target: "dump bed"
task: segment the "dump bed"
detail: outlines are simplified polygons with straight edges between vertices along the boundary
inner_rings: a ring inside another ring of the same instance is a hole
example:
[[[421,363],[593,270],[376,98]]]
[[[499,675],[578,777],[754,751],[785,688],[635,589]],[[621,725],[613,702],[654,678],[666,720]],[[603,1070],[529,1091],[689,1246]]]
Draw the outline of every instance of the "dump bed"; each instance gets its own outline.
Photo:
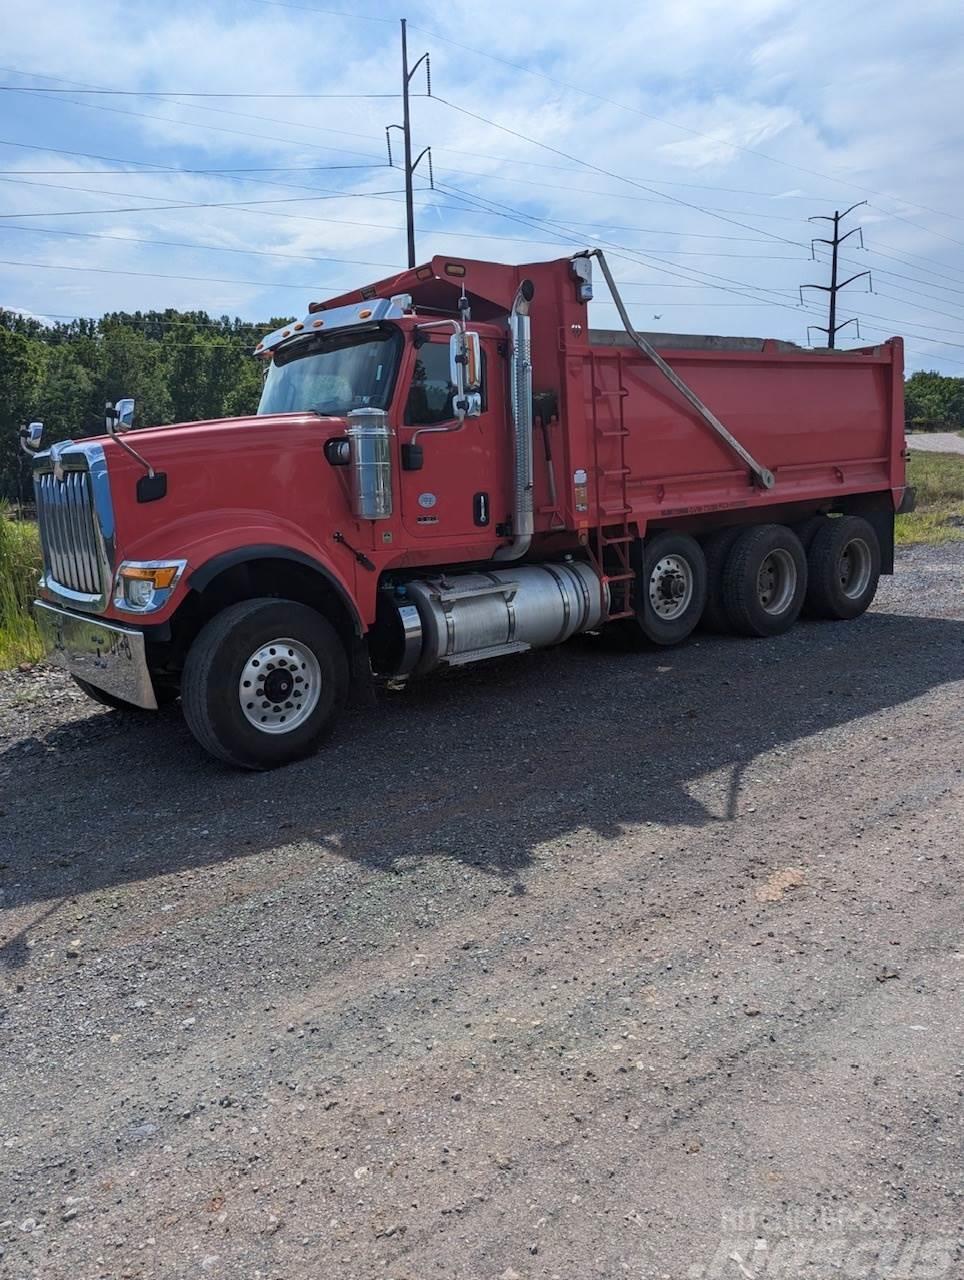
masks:
[[[531,361],[537,411],[545,422],[534,442],[534,501],[537,533],[627,522],[643,532],[648,523],[756,507],[786,508],[784,518],[803,508],[828,507],[851,495],[874,494],[892,510],[900,504],[904,489],[903,374],[902,343],[899,338],[858,350],[832,351],[806,348],[775,339],[656,334],[648,336],[667,362],[741,444],[776,480],[768,491],[754,485],[747,467],[624,332],[590,328],[588,272],[567,259],[513,266],[440,255],[421,266],[319,305],[331,307],[404,292],[431,314],[453,316],[463,290],[474,321],[503,323],[521,282],[531,282]],[[586,472],[586,486],[579,492],[576,476]]]
[[[860,351],[811,350],[775,340],[647,334],[665,360],[757,461],[774,473],[774,488],[765,491],[754,485],[746,466],[623,331],[590,330],[577,363],[572,347],[562,353],[561,372],[573,443],[589,450],[602,523],[625,503],[632,509],[629,518],[648,521],[727,508],[832,500],[848,494],[882,493],[898,506],[904,487],[904,457],[902,344],[898,338]]]

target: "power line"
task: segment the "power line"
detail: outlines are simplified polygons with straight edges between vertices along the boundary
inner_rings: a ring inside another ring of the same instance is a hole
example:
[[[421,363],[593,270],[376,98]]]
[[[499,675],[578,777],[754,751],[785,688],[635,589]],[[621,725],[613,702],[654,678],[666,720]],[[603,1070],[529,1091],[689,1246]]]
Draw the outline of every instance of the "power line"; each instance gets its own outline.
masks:
[[[460,107],[443,98],[436,97],[436,100],[487,125],[496,128],[531,144],[551,151],[586,167],[593,169],[619,181],[627,182],[637,186],[642,185],[627,177],[599,167],[545,143],[540,142],[506,126],[501,125],[465,108]],[[785,237],[778,236],[746,223],[740,222],[736,224],[746,229],[757,231],[762,231],[765,236],[790,244],[799,245],[800,242],[789,240]],[[703,213],[710,213],[705,207],[697,205],[674,196],[670,195],[664,197],[668,200]],[[734,221],[729,218],[723,217],[722,221]],[[711,213],[710,216],[719,217],[719,215]],[[647,191],[651,189],[644,187]]]
[[[218,280],[211,278],[195,278],[195,276],[179,276],[179,278],[186,279],[209,280],[210,283],[240,283],[260,285],[263,287],[270,287],[270,282],[230,282],[230,280]],[[210,248],[214,248],[214,246],[201,246],[201,244],[197,244],[197,246],[181,242],[156,242],[159,243],[168,243],[173,247],[187,247]],[[508,237],[486,236],[473,237],[475,238],[486,239],[511,239],[511,241],[522,242],[523,237]],[[527,218],[527,215],[525,219],[526,225],[537,225],[540,223],[545,223],[546,219],[541,219]],[[743,282],[735,282],[740,289],[751,288],[760,288],[752,285],[747,285]],[[454,234],[454,236],[467,237],[469,233],[456,232],[452,233],[441,232],[438,234]],[[127,239],[127,241],[133,241],[133,237],[105,237],[98,237],[99,238]],[[366,224],[371,225],[379,229],[385,229],[382,224]],[[481,209],[480,212],[489,212],[489,214],[494,214],[495,210],[491,210]],[[114,274],[152,274],[150,273],[122,273],[119,272]],[[754,296],[754,294],[741,293],[739,296]],[[388,265],[386,264],[376,264],[364,264],[373,266]],[[767,302],[766,305],[780,305],[780,303],[771,303]],[[326,221],[339,221],[334,219],[320,219]],[[293,257],[295,255],[273,255],[276,256],[289,256]],[[164,197],[150,197],[159,200]],[[264,253],[264,256],[273,256],[268,253]],[[159,206],[163,209],[170,206]],[[726,256],[724,255],[707,255],[710,256]],[[241,249],[236,252],[246,252]],[[505,213],[498,216],[507,216]],[[93,238],[91,233],[87,233],[87,234]],[[777,292],[775,291],[769,291],[769,289],[765,292]],[[253,204],[259,204],[259,202],[253,202]],[[120,210],[108,210],[112,212]],[[734,255],[738,257],[746,255]],[[399,229],[397,228],[387,228],[390,229]],[[345,261],[354,261],[352,260],[342,260]],[[571,235],[576,233],[567,233]],[[544,242],[535,242],[538,243],[546,243]],[[89,269],[92,270],[100,270],[98,269]],[[248,204],[252,204],[252,202],[248,202]],[[80,235],[84,233],[76,233]],[[103,271],[107,269],[99,269]],[[895,323],[899,323],[899,321],[895,321]],[[937,328],[937,326],[933,326],[933,328]]]
[[[338,192],[320,195],[237,201],[187,201],[147,206],[132,206],[104,209],[41,211],[0,214],[0,219],[10,219],[22,217],[60,217],[137,212],[150,212],[189,208],[249,208],[256,206],[315,202],[326,200],[371,198],[398,193],[398,188],[374,192]],[[44,184],[25,182],[21,185],[36,186],[98,194],[115,195],[120,198],[162,200],[166,197],[143,195],[132,196],[124,193],[74,187],[63,187],[58,184]],[[18,180],[5,178],[0,181],[13,182]]]
[[[286,0],[255,0],[255,2],[270,5],[274,7],[297,10],[303,12],[348,18],[361,21],[384,23],[392,23],[394,19],[328,9],[304,6],[290,3]]]
[[[682,205],[711,216],[715,216],[716,211],[710,210],[704,207],[685,201],[662,192],[655,191],[621,175],[609,172],[598,168],[598,166],[591,166],[577,157],[567,155],[567,153],[559,151],[558,149],[550,147],[546,144],[536,142],[536,140],[527,138],[521,134],[516,134],[514,130],[510,130],[492,121],[488,121],[483,117],[474,115],[476,113],[469,112],[464,108],[458,107],[451,103],[446,104],[456,110],[474,117],[491,126],[513,134],[532,144],[555,152],[565,158],[571,160],[574,164],[583,166],[593,168],[617,181],[627,182],[633,185],[642,186],[642,189],[649,191],[661,202],[668,202]],[[173,120],[168,117],[160,117],[152,116],[147,118],[164,120],[168,123],[193,127],[204,128],[209,126],[199,125],[195,122]],[[477,235],[470,238],[481,239],[490,239],[513,240],[520,242],[524,242],[522,237],[477,236]],[[783,237],[764,232],[763,233],[768,239],[781,240],[789,244],[794,244],[799,242],[790,241]],[[111,209],[112,210],[94,211],[78,211],[78,213],[83,212],[94,212],[115,213],[133,211],[137,210]],[[195,202],[191,205],[173,206],[170,207],[211,207],[211,205],[206,205],[199,202]],[[763,231],[760,228],[752,227],[744,223],[736,223],[746,229],[757,231]],[[250,201],[242,203],[245,205],[268,203],[269,202]],[[341,220],[331,219],[304,219],[306,220],[327,221],[336,222]],[[437,232],[437,234],[443,234],[447,235],[452,234],[461,235],[467,237],[467,233],[455,233]],[[392,229],[383,227],[381,224],[366,224],[376,226],[378,230]],[[253,134],[249,134],[245,136],[260,138],[264,138],[266,135]],[[754,286],[746,286],[740,282],[733,282],[741,289]],[[375,195],[387,195],[391,196],[395,192],[387,192],[383,193],[368,193]],[[223,114],[241,115],[242,113],[223,112]],[[284,121],[280,123],[295,124],[299,122],[288,121]],[[360,193],[344,193],[345,197],[349,195],[353,196]],[[249,212],[255,211],[245,207],[242,211]],[[156,200],[160,200],[164,197],[147,197]],[[627,252],[635,252],[639,258],[639,251],[627,250]],[[39,216],[32,214],[25,215],[12,215],[15,216]],[[765,292],[775,293],[776,291],[765,289]],[[725,217],[720,220],[729,221],[733,220]],[[753,296],[742,293],[737,296]],[[711,278],[724,279],[726,277],[713,277]],[[576,233],[570,231],[568,234],[575,235]],[[644,259],[642,265],[648,265]],[[264,118],[259,116],[253,118],[260,119]],[[298,218],[298,215],[287,215]],[[225,207],[222,205],[218,205],[214,207]],[[175,103],[175,105],[188,105],[186,104],[179,104]],[[90,104],[76,104],[79,105],[92,105]],[[239,132],[230,130],[226,132]],[[300,145],[311,145],[313,144],[301,144]],[[365,135],[354,135],[357,136],[367,136]],[[528,225],[535,225],[533,222]],[[237,207],[242,208],[241,204]],[[348,131],[339,131],[343,133]],[[759,215],[763,217],[768,215]],[[69,102],[69,99],[64,100]],[[707,274],[707,278],[710,278]]]
[[[397,188],[385,191],[348,191],[309,185],[280,182],[247,177],[227,176],[228,181],[253,183],[271,188],[305,191],[328,198],[353,198],[378,197],[395,194]],[[42,188],[103,195],[110,195],[125,199],[169,200],[170,196],[156,196],[145,193],[120,192],[101,188],[91,188],[70,184],[41,183],[18,177],[1,176],[0,181]],[[98,176],[104,171],[88,170],[83,172],[75,171],[75,177]],[[143,177],[164,177],[168,174],[147,172],[135,175]],[[263,201],[246,200],[238,203],[249,204],[267,203]]]
[[[703,275],[707,278],[725,281],[731,285],[736,285],[741,291],[750,288],[758,291],[754,293],[740,291],[736,296],[745,297],[759,297],[760,292],[766,293],[775,292],[763,286],[747,286],[738,281],[729,280],[725,277],[714,276],[709,273],[699,272],[695,274]],[[945,340],[933,338],[927,335],[905,331],[908,335],[928,343],[964,348],[964,344],[953,343]],[[643,265],[653,265],[646,261],[645,256],[634,250],[629,250],[624,246],[608,246],[621,251],[614,256],[623,256],[627,253],[634,254],[636,260],[640,260]],[[808,313],[813,313],[809,309],[803,306],[793,308],[790,304],[780,301],[775,301],[771,305],[796,311],[803,310]],[[900,324],[900,321],[892,321],[887,317],[877,316],[873,313],[863,313],[860,318],[885,320],[888,324]],[[726,292],[737,293],[736,289],[718,285],[714,287],[721,288]],[[888,330],[875,325],[869,327],[887,334]],[[667,268],[656,266],[656,270],[667,271]],[[527,215],[519,213],[519,218],[526,219]],[[678,271],[668,273],[679,275]],[[693,269],[684,269],[692,272]]]
[[[641,234],[678,234],[693,238],[721,240],[751,243],[770,243],[767,237],[730,236],[686,231],[682,232],[667,228],[646,228],[610,223],[597,223],[571,219],[573,226],[631,231]],[[201,176],[212,175],[222,176],[231,181],[254,182],[264,186],[302,190],[312,192],[326,192],[324,188],[245,177],[237,177],[224,170],[191,170],[163,167],[160,171],[150,170],[141,176],[164,176],[169,173],[197,175]],[[31,171],[13,170],[0,172],[0,180],[70,191],[81,191],[130,198],[130,193],[80,187],[73,185],[31,183],[25,179],[6,175]],[[361,198],[396,194],[393,192],[364,192],[333,192],[348,198]],[[62,174],[80,176],[87,174],[94,176],[106,175],[108,171],[93,169],[85,171],[63,170]],[[376,166],[334,166],[331,168],[357,168],[371,171],[388,165]],[[167,197],[139,195],[135,198],[163,200]],[[428,207],[445,209],[454,207],[433,203]],[[788,242],[803,248],[807,247],[805,242]],[[121,173],[137,171],[122,169]],[[255,203],[246,200],[244,204]],[[50,171],[53,175],[59,171]]]
[[[63,237],[108,240],[124,244],[134,244],[161,247],[183,248],[208,252],[222,252],[317,263],[334,262],[392,270],[402,270],[399,264],[350,259],[333,256],[314,256],[248,248],[218,245],[197,241],[170,241],[105,233],[81,232],[58,229],[21,226],[17,224],[7,224],[0,229],[4,231],[16,230],[30,233]]]
[[[733,142],[654,115],[547,74],[458,42],[422,26],[412,23],[412,29],[451,45],[497,62],[585,96],[697,137],[750,154],[759,156],[771,163],[837,184],[845,185],[864,193],[886,199],[896,200],[927,212],[961,221],[964,217],[914,202],[910,202],[901,197],[864,187],[842,176],[827,174],[788,162],[757,149]]]
[[[674,195],[660,192],[644,184],[589,162],[546,143],[533,139],[522,133],[507,126],[500,124],[466,108],[457,105],[444,98],[436,96],[432,99],[449,107],[449,108],[537,147],[542,148],[610,178],[630,184],[677,205],[688,208],[747,229],[760,232],[769,238],[787,243],[794,243],[781,236],[717,213],[711,213],[703,207]]]
[[[110,88],[74,88],[71,92],[87,95],[170,98],[177,97],[231,99],[377,99],[399,98],[399,93],[296,93],[292,92],[278,93],[193,91],[175,90],[126,90]],[[0,85],[0,92],[56,93],[60,90],[39,87]]]
[[[295,139],[236,129],[189,120],[181,120],[173,117],[141,112],[89,102],[79,102],[68,97],[57,97],[53,100],[104,112],[152,120],[184,128],[191,128],[230,134],[256,140],[278,142],[290,146],[294,144],[303,147],[377,159],[382,157],[368,153]],[[304,124],[300,122],[231,111],[219,108],[199,106],[192,107],[190,103],[179,103],[174,99],[163,100],[198,111],[207,111],[245,119],[272,122],[313,131],[369,139],[373,136],[350,131]],[[59,80],[63,85],[89,88],[93,86],[32,72],[22,72],[15,68],[0,67],[0,69],[37,78]],[[71,92],[69,87],[64,92]]]
[[[321,288],[334,290],[345,287],[337,284],[295,284],[270,281],[257,281],[232,278],[215,278],[203,276],[183,275],[169,273],[136,271],[108,268],[7,260],[0,260],[1,265],[34,269],[78,272],[185,281],[273,288],[296,289],[309,294]]]
[[[687,267],[674,269],[659,264],[665,261],[654,255],[596,237],[594,244],[612,250],[611,255],[686,281],[698,276],[716,282],[713,288],[742,297],[759,298],[761,289],[764,293],[776,292],[761,286],[747,286],[744,282]],[[501,205],[516,220],[543,229],[547,226],[556,228],[554,234],[565,244],[579,243],[579,235],[561,223],[545,219],[538,219],[507,206]],[[481,203],[478,197],[469,196],[458,189],[443,186],[443,189],[453,191],[467,199]],[[782,305],[788,309],[798,310],[787,302]],[[758,291],[749,293],[745,292],[749,287]]]
[[[138,112],[126,111],[97,104],[78,102],[68,98],[57,99],[80,106],[153,120],[184,127],[211,130],[261,140],[282,142],[291,145],[292,140],[248,131],[228,129],[193,121]],[[472,156],[479,159],[487,159],[503,164],[525,165],[527,167],[547,168],[569,173],[579,171],[571,166],[548,164],[530,159],[524,160],[507,157],[494,156],[484,153],[473,151]],[[368,156],[376,160],[382,159],[370,153],[357,152],[298,140],[297,146],[340,152],[347,154]],[[28,75],[38,78],[58,80],[62,85],[80,85],[84,83],[65,80],[60,77],[45,76],[41,73],[24,72],[17,69],[0,67],[0,70],[13,71],[17,74]],[[320,132],[328,132],[375,141],[379,140],[373,135],[352,131],[322,128]],[[241,118],[263,121],[272,119],[261,115],[252,116],[248,113],[221,111],[218,113]],[[757,213],[752,216],[789,221],[802,221],[802,219],[782,215]],[[278,120],[274,122],[319,131],[317,126],[286,120]],[[480,174],[476,176],[489,177],[493,180],[507,182],[523,182],[523,179]],[[449,154],[464,156],[466,152],[454,148],[436,147],[435,150]],[[644,199],[626,194],[600,192],[595,194],[627,199]],[[696,184],[682,184],[660,179],[651,180],[662,185],[698,186]],[[699,186],[698,189],[715,190],[729,190],[725,188]],[[718,212],[731,213],[743,212],[738,210],[719,209]],[[44,90],[44,92],[73,92],[69,90]],[[200,110],[219,111],[219,108],[195,108]],[[758,193],[749,192],[747,194],[774,195],[777,193]],[[180,103],[172,100],[174,105],[190,106],[190,104]],[[83,88],[92,90],[97,87],[86,84]],[[662,193],[655,193],[661,197],[656,203],[662,203]],[[464,173],[465,171],[449,170],[454,173]],[[26,86],[27,89],[36,88],[39,92],[39,87]],[[528,182],[527,185],[546,185]],[[556,189],[570,190],[570,188],[560,187]]]
[[[123,158],[60,148],[42,146],[4,139],[0,139],[0,146],[101,161],[106,163],[121,164],[136,167],[116,172],[134,172],[143,169],[160,173],[199,175],[224,175],[254,173],[269,173],[302,171],[309,172],[324,172],[330,170],[368,170],[388,166],[383,158],[378,158],[376,164],[348,164],[301,166],[250,167],[237,166],[228,168],[189,168]],[[2,172],[16,173],[45,172],[45,171],[11,170]],[[65,170],[52,172],[73,173],[77,170]],[[107,170],[97,170],[98,173],[107,173]]]
[[[870,205],[886,217],[899,220],[928,234],[942,238],[960,247],[964,247],[964,241],[959,240],[933,228],[929,228],[903,215],[880,209],[878,205]],[[942,216],[953,216],[951,215],[939,215]]]

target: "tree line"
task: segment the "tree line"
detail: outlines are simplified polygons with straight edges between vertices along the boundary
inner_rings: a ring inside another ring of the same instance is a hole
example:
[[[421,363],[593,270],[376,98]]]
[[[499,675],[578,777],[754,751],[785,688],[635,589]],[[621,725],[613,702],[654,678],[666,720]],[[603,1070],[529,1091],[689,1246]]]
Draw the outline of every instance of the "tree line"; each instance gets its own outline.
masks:
[[[51,324],[0,308],[0,501],[30,498],[30,465],[16,442],[18,427],[34,419],[45,422],[45,443],[102,432],[105,403],[127,395],[137,399],[136,423],[148,425],[230,416],[254,412],[260,394],[262,366],[250,354],[262,335],[285,322],[281,317],[254,324],[225,316],[215,318],[202,311],[111,312],[98,320],[81,319]],[[917,371],[905,383],[907,426],[922,430],[964,429],[964,378]]]
[[[263,334],[283,323],[283,318],[251,323],[227,316],[213,317],[202,311],[111,312],[98,320],[79,319],[64,323],[48,323],[0,308],[0,500],[30,499],[31,487],[29,460],[21,452],[17,438],[19,427],[35,419],[45,422],[44,443],[102,433],[105,404],[125,395],[137,399],[136,424],[142,426],[253,413],[260,395],[262,367],[251,353]]]
[[[905,382],[905,416],[907,429],[956,431],[964,428],[964,377],[945,376],[935,372],[919,371],[910,376]]]

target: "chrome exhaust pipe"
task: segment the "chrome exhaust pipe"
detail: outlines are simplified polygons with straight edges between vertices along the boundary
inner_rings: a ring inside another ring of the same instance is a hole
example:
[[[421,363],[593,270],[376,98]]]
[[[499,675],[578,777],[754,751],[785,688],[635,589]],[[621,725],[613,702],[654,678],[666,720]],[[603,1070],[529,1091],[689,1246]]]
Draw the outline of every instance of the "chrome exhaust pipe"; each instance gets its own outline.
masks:
[[[533,429],[531,339],[529,306],[534,295],[534,284],[527,279],[521,282],[514,299],[509,319],[511,352],[510,386],[514,455],[514,491],[512,541],[495,552],[493,559],[497,561],[515,561],[525,555],[531,544],[534,528],[533,493]]]

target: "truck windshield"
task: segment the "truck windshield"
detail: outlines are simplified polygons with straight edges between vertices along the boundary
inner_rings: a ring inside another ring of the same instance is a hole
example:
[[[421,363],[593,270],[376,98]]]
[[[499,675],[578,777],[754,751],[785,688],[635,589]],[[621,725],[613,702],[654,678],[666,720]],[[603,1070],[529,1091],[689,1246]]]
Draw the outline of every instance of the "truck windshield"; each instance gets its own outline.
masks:
[[[387,408],[391,393],[401,345],[401,334],[395,329],[384,329],[360,333],[311,337],[277,352],[269,368],[258,409],[260,415],[311,411],[326,415],[341,414],[362,407]]]

